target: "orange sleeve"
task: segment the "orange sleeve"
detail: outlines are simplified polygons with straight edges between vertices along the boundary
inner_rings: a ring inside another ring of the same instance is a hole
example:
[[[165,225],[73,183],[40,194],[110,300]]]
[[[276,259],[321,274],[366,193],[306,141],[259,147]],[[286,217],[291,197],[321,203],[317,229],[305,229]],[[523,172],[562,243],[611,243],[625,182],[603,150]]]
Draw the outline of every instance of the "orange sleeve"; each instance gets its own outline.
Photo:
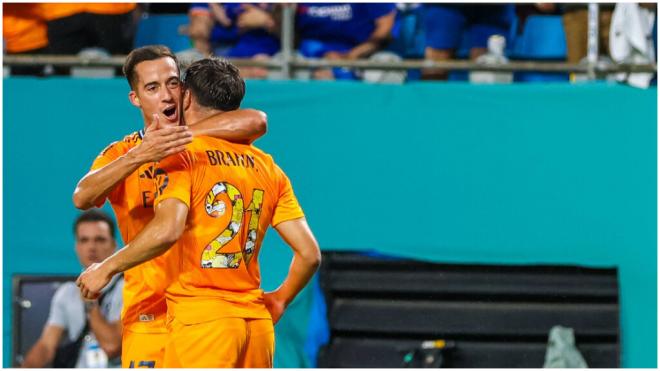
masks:
[[[42,48],[48,45],[47,30],[46,23],[39,18],[38,11],[38,5],[34,4],[11,4],[3,3],[3,37],[5,41],[5,46],[8,52],[15,53],[27,52]]]
[[[110,144],[97,156],[92,165],[90,171],[97,170],[106,166],[126,153],[128,149],[124,142],[119,141]],[[124,182],[120,182],[110,193],[107,198],[112,202],[121,198],[124,192]],[[97,207],[101,207],[105,201],[105,199],[95,206]]]
[[[295,196],[290,180],[282,170],[276,164],[275,167],[276,176],[279,182],[279,195],[271,223],[273,227],[282,222],[299,218],[304,217],[304,213]]]
[[[136,3],[84,3],[83,5],[86,11],[90,13],[98,14],[113,15],[123,14],[132,11],[137,7]]]
[[[112,143],[102,150],[101,153],[97,156],[92,165],[91,170],[96,170],[103,167],[107,165],[118,158],[123,155],[127,152],[127,148],[125,148],[124,143],[120,141]]]
[[[81,3],[40,3],[40,13],[44,20],[49,21],[66,17],[86,11],[85,10],[85,4]]]
[[[162,201],[169,198],[175,198],[181,200],[190,208],[192,195],[192,170],[193,164],[192,157],[189,150],[176,155],[169,156],[160,162],[155,174],[156,190],[156,197],[154,203],[154,208]]]

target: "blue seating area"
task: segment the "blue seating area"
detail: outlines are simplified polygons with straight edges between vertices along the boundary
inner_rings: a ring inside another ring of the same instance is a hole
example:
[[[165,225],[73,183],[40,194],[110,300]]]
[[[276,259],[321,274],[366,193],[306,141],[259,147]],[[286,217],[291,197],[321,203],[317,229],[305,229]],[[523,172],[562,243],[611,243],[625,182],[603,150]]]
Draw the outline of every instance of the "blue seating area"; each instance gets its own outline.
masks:
[[[517,60],[564,61],[567,53],[566,39],[561,16],[551,15],[532,15],[527,18],[521,34],[515,34],[518,27],[518,17],[514,18],[507,40],[506,54],[510,59]],[[406,58],[418,59],[424,57],[424,33],[422,15],[418,8],[410,11],[402,12],[398,15],[393,34],[394,39],[389,49]],[[521,72],[514,75],[515,80],[527,82],[540,81],[568,81],[568,75],[564,73],[551,73]],[[465,59],[469,58],[468,41],[465,36],[456,54],[456,58]],[[467,81],[467,73],[463,71],[452,71],[447,78],[451,81]]]
[[[517,35],[518,19],[514,19],[507,39],[508,43],[506,53],[510,59],[519,60],[551,60],[560,61],[566,59],[566,41],[561,16],[532,15],[527,18],[521,34]],[[175,53],[191,47],[189,38],[180,32],[181,27],[188,24],[188,15],[167,15],[150,15],[142,18],[139,23],[135,39],[135,47],[153,44],[163,44],[169,46]],[[419,59],[424,58],[424,46],[425,34],[423,24],[422,7],[399,11],[393,31],[393,40],[388,49],[407,59]],[[567,74],[553,73],[522,72],[515,74],[515,80],[528,82],[535,81],[567,81]],[[467,73],[463,71],[452,71],[448,77],[450,81],[467,81]],[[457,58],[462,59],[468,58],[467,38],[463,38],[462,45],[456,53]],[[409,71],[409,80],[415,80],[419,78],[419,71]]]
[[[507,38],[506,55],[513,60],[562,61],[566,58],[567,48],[561,16],[551,15],[531,15],[526,19],[521,34],[517,33],[519,19],[515,18]],[[142,18],[139,23],[134,45],[138,47],[151,44],[164,44],[168,46],[175,52],[185,50],[191,47],[189,38],[181,32],[181,27],[188,24],[188,15],[168,15],[150,15]],[[388,49],[407,59],[419,59],[424,58],[425,35],[423,21],[422,7],[399,11],[393,31],[393,40]],[[519,72],[514,75],[515,81],[527,82],[540,81],[568,81],[568,74],[557,73]],[[465,59],[469,57],[467,38],[465,37],[455,56],[460,59]],[[466,81],[468,77],[466,71],[452,71],[447,78],[451,81]],[[415,80],[419,78],[419,71],[409,71],[408,80]]]
[[[517,37],[515,41],[515,45],[512,51],[512,57],[520,59],[565,60],[567,51],[566,40],[561,16],[554,16],[534,15],[527,18],[522,34]]]

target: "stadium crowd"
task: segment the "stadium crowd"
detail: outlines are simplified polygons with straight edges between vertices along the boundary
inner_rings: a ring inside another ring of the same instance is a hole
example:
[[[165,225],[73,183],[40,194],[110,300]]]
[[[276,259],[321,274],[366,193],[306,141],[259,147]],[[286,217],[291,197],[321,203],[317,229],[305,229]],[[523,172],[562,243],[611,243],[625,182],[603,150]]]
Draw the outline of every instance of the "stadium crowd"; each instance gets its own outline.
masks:
[[[494,53],[513,60],[545,60],[584,63],[587,54],[588,4],[547,3],[517,4],[319,3],[283,4],[261,3],[199,3],[185,4],[85,3],[67,4],[45,3],[4,3],[3,8],[3,48],[5,54],[45,54],[70,55],[92,51],[104,55],[122,55],[150,41],[161,41],[177,52],[196,58],[212,55],[234,58],[251,58],[262,60],[280,57],[280,44],[282,11],[285,6],[295,7],[295,47],[298,58],[322,58],[330,60],[370,59],[382,62],[424,58],[437,61],[467,58],[478,61],[481,56]],[[149,40],[141,40],[137,31],[142,23],[160,16],[163,12],[178,14],[179,19],[187,15],[186,25],[162,23],[158,30],[187,37],[188,49],[180,50],[168,44],[166,37],[149,36]],[[599,53],[602,59],[620,62],[631,58],[628,54],[620,57],[610,51],[610,37],[615,4],[599,4]],[[630,4],[636,6],[637,13],[624,16],[650,20],[641,28],[645,34],[636,36],[655,41],[655,21],[656,4]],[[365,72],[341,68],[315,70],[298,76],[319,79],[364,79]],[[12,66],[11,75],[62,75],[70,72],[67,68],[45,69],[38,66]],[[274,77],[265,68],[243,67],[240,72],[247,78]],[[446,71],[424,70],[421,79],[452,79]],[[655,44],[646,55],[647,61],[634,60],[638,63],[655,62]]]

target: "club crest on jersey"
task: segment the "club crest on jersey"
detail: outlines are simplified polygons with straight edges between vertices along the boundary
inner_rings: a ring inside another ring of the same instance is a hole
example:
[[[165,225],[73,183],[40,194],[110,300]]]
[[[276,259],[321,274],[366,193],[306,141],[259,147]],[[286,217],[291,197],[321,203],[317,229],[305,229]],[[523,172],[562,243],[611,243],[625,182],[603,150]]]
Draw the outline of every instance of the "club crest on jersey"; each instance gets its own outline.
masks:
[[[149,165],[139,176],[143,179],[153,180],[155,178],[154,169],[153,165]]]
[[[166,171],[161,168],[157,168],[155,172],[155,182],[157,189],[157,195],[161,195],[167,186],[169,181],[168,175]]]

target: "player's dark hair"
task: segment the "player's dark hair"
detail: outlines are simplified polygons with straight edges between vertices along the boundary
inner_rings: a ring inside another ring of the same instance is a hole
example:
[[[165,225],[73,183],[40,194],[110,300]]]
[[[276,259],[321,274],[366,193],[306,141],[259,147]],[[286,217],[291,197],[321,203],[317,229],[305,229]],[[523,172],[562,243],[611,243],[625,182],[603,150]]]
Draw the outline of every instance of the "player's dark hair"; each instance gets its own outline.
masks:
[[[178,67],[178,61],[175,55],[167,46],[161,45],[149,45],[132,50],[128,55],[124,63],[122,70],[124,75],[127,79],[131,89],[135,89],[135,85],[137,82],[137,76],[134,68],[141,62],[155,60],[165,57],[173,58]]]
[[[223,111],[229,111],[238,109],[245,94],[245,83],[240,74],[238,68],[224,59],[212,58],[205,58],[194,62],[187,68],[184,74],[183,80],[185,88],[190,90],[199,105],[201,106]]]
[[[115,225],[113,219],[108,215],[102,211],[98,209],[91,209],[84,212],[77,217],[74,223],[73,228],[74,236],[77,236],[78,227],[81,223],[90,222],[97,222],[99,221],[107,223],[110,230],[111,237],[114,239],[115,237]]]

